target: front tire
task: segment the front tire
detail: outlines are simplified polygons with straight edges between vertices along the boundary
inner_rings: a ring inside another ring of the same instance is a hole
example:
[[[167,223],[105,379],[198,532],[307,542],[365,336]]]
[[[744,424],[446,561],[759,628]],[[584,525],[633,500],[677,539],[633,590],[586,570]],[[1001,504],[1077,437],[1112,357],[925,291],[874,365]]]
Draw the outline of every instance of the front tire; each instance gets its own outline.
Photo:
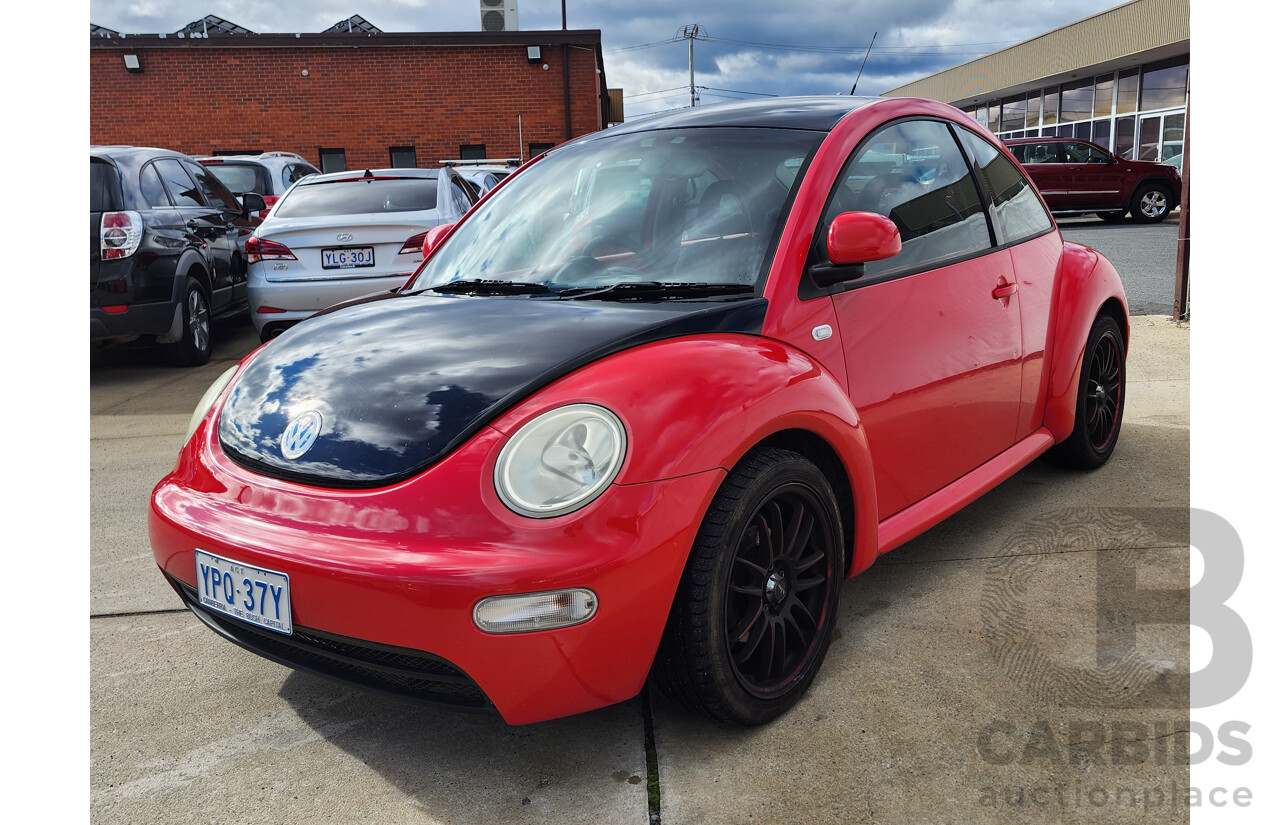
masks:
[[[1164,220],[1168,215],[1172,207],[1170,196],[1168,191],[1165,187],[1158,184],[1144,184],[1133,194],[1130,209],[1133,219],[1140,223],[1157,223]]]
[[[165,345],[165,351],[170,361],[177,366],[199,366],[209,362],[211,355],[211,314],[208,297],[199,282],[193,279],[188,282],[182,305],[183,315],[183,334],[181,339],[174,343]]]
[[[1110,315],[1100,315],[1094,322],[1086,345],[1078,393],[1074,429],[1069,437],[1049,450],[1045,456],[1048,461],[1061,466],[1079,469],[1096,469],[1108,461],[1117,443],[1123,414],[1126,372],[1124,339],[1118,324]]]
[[[827,479],[813,463],[799,454],[779,449],[765,449],[748,454],[727,477],[707,513],[694,544],[671,611],[653,671],[654,682],[667,695],[696,712],[739,725],[757,725],[772,721],[796,703],[816,676],[830,644],[844,569],[844,538],[837,500]]]

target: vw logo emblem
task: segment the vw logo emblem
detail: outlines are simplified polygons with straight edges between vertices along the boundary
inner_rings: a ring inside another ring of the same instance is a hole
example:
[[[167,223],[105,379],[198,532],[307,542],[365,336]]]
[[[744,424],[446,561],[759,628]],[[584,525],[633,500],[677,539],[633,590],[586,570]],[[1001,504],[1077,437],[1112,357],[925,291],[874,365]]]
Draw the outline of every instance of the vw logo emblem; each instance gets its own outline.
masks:
[[[347,242],[353,240],[354,236],[352,233],[343,232],[336,235],[336,240],[340,242]]]
[[[299,415],[292,419],[284,430],[281,439],[281,452],[284,458],[291,460],[297,459],[309,450],[315,442],[322,428],[323,420],[319,412],[311,410]]]

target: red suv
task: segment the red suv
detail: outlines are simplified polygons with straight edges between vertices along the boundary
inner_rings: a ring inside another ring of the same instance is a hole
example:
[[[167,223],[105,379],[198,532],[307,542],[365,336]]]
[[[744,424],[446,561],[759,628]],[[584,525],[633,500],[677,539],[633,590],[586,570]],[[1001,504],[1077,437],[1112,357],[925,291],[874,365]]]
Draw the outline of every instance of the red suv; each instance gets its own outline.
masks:
[[[1180,202],[1182,182],[1178,168],[1168,164],[1123,159],[1092,143],[1079,139],[1043,137],[1005,140],[1013,155],[1021,162],[1054,213],[1096,212],[1103,220],[1120,221],[1128,212],[1136,222],[1151,223],[1162,221]]]

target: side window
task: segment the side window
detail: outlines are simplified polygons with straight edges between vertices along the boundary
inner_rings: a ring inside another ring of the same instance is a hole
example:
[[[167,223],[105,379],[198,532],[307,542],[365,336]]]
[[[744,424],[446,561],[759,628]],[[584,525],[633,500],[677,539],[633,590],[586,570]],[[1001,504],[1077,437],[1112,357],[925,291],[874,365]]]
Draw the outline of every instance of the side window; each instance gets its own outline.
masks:
[[[474,202],[457,179],[452,179],[450,190],[454,205],[459,215],[465,214],[470,209]]]
[[[230,212],[237,213],[241,211],[235,197],[219,179],[205,167],[195,163],[183,162],[183,166],[198,183],[207,203],[219,209]]]
[[[311,174],[317,174],[319,171],[309,166],[295,164],[286,167],[284,175],[285,181],[287,185],[291,185],[298,180]]]
[[[148,164],[141,170],[139,182],[141,194],[146,202],[151,206],[157,208],[169,207],[171,203],[160,177],[154,164]]]
[[[957,129],[973,164],[979,181],[991,205],[998,242],[1002,244],[1013,243],[1039,234],[1052,228],[1053,224],[1031,185],[1014,164],[983,138],[965,129]]]
[[[1026,162],[1026,144],[1014,144],[1016,145],[1007,146],[1011,153],[1021,164]]]
[[[1107,156],[1098,149],[1090,144],[1077,142],[1069,142],[1064,145],[1067,163],[1104,163],[1108,160]]]
[[[163,180],[174,205],[180,207],[201,206],[205,205],[202,197],[196,184],[179,161],[173,158],[165,158],[156,161],[153,165]]]
[[[1026,164],[1031,163],[1035,164],[1058,163],[1063,162],[1059,156],[1059,144],[1054,142],[1025,144],[1021,147],[1025,154],[1019,156],[1020,161]]]
[[[892,258],[866,264],[867,277],[897,272],[971,255],[993,246],[983,206],[963,155],[946,125],[938,121],[904,121],[889,126],[869,136],[854,153],[824,214],[822,226],[827,227],[837,214],[849,211],[874,212],[889,217],[901,232],[902,252]]]

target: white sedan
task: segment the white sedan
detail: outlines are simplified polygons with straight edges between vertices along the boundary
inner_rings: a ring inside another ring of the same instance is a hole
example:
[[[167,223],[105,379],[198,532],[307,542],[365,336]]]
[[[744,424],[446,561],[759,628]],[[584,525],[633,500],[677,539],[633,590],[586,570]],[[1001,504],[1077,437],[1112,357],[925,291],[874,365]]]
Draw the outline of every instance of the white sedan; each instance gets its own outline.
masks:
[[[274,207],[246,244],[249,266],[248,293],[254,326],[264,342],[317,312],[342,301],[401,287],[422,261],[425,232],[438,225],[456,223],[474,204],[474,191],[461,183],[455,170],[398,168],[330,173],[311,176],[296,184]]]

